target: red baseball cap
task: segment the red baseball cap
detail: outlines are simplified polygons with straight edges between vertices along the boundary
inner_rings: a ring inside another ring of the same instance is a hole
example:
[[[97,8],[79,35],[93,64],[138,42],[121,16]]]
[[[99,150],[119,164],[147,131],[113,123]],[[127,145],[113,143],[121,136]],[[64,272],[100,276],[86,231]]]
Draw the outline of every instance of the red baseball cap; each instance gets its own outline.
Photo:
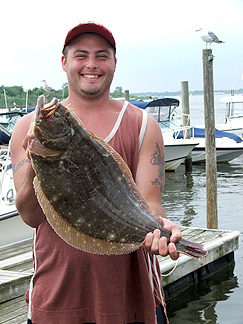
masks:
[[[112,34],[107,28],[102,25],[91,22],[87,22],[89,23],[82,23],[78,25],[73,28],[68,32],[64,43],[63,50],[65,49],[65,48],[72,39],[81,34],[86,33],[94,33],[99,35],[106,39],[112,46],[116,53],[116,43],[114,38]]]

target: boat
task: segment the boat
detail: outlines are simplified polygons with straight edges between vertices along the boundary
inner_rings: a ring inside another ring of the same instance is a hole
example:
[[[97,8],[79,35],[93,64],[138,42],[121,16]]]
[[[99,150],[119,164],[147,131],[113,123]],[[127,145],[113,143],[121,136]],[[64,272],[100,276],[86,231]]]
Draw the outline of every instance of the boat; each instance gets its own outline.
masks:
[[[182,117],[176,112],[176,109],[179,105],[179,100],[172,98],[164,98],[148,102],[130,101],[142,109],[146,109],[159,123],[162,131],[165,147],[166,170],[175,169],[183,162],[187,155],[180,159],[180,155],[182,152],[178,149],[183,147],[182,144],[185,146],[186,143],[190,144],[192,148],[191,152],[192,162],[195,163],[205,163],[206,156],[205,151],[205,127],[183,126],[181,124]],[[233,133],[220,131],[216,129],[216,154],[217,162],[227,163],[243,154],[243,142],[241,137]],[[184,134],[188,129],[191,133],[191,139],[185,139]],[[170,153],[173,154],[174,161],[178,161],[178,164],[173,165]]]
[[[178,99],[172,98],[163,98],[150,101],[139,101],[131,100],[130,103],[142,109],[146,109],[146,111],[156,119],[160,126],[162,133],[164,141],[165,157],[165,171],[174,171],[183,163],[187,156],[191,153],[193,149],[198,143],[194,140],[187,139],[183,138],[177,138],[173,137],[174,130],[183,130],[183,127],[179,126],[172,121],[177,118],[176,117],[175,109],[179,106],[180,103]]]
[[[237,96],[231,95],[233,96],[227,96],[220,99],[221,101],[226,103],[225,123],[223,124],[219,124],[217,125],[217,129],[228,132],[231,132],[243,137],[243,95],[235,95]]]
[[[1,144],[0,149],[0,247],[12,244],[31,238],[33,235],[33,229],[23,222],[16,208],[15,203],[15,189],[13,180],[12,163],[11,165],[10,151],[8,145],[2,146]]]
[[[215,128],[215,137],[216,155],[216,159],[218,163],[227,163],[238,157],[243,154],[243,139],[239,136],[233,133],[221,131]],[[194,140],[199,143],[192,151],[192,163],[205,163],[206,156],[205,149],[205,128],[191,127],[191,140]],[[183,131],[173,133],[175,138],[183,138]]]
[[[12,131],[14,126],[18,119],[22,117],[26,113],[20,112],[15,112],[11,111],[9,112],[0,113],[0,248],[4,246],[10,245],[30,238],[33,236],[33,229],[23,222],[16,208],[15,203],[15,189],[13,179],[13,173],[10,152],[9,143]]]

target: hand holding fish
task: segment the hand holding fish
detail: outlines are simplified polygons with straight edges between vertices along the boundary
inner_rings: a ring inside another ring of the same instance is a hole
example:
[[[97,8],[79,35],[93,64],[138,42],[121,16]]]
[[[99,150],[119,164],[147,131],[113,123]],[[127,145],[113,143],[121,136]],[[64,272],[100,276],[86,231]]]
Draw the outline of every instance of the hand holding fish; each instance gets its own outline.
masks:
[[[179,255],[179,254],[176,249],[175,243],[181,239],[181,232],[179,226],[169,220],[165,218],[163,218],[163,227],[171,232],[170,242],[171,243],[167,244],[167,237],[163,236],[163,232],[161,237],[161,232],[159,229],[155,229],[153,233],[151,232],[146,235],[144,243],[144,247],[147,251],[157,255],[165,256],[169,254],[172,260],[174,260],[178,259]]]

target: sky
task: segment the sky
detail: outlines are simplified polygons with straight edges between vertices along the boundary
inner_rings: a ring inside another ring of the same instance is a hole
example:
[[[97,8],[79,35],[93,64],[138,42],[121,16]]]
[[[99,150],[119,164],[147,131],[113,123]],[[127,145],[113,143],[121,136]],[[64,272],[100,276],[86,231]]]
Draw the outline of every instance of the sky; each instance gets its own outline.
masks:
[[[189,90],[203,90],[203,81],[202,52],[206,45],[201,39],[199,33],[195,32],[198,28],[206,28],[214,32],[225,43],[212,45],[213,57],[214,90],[227,90],[243,88],[243,0],[152,0],[148,1],[138,0],[125,0],[121,1],[111,0],[70,0],[66,1],[48,0],[37,2],[30,0],[13,0],[2,3],[1,7],[0,30],[1,35],[0,52],[1,67],[0,78],[0,86],[22,86],[25,90],[43,86],[42,80],[46,80],[47,84],[57,90],[67,82],[66,75],[61,66],[61,53],[64,40],[69,29],[82,22],[92,21],[101,23],[112,31],[117,43],[117,66],[114,79],[111,87],[111,91],[118,87],[131,92],[153,92],[176,91],[180,90],[182,81],[189,81]]]

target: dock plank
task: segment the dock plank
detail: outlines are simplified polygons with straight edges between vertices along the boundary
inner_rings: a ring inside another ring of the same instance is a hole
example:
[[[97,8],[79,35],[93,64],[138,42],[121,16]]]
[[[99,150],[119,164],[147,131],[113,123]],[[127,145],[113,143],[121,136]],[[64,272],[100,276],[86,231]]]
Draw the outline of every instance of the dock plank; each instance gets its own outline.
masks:
[[[4,260],[7,258],[13,257],[20,254],[31,251],[32,247],[32,239],[28,239],[12,244],[6,246],[0,247],[0,261]]]
[[[0,303],[3,303],[7,301],[23,295],[27,289],[29,285],[30,280],[33,274],[32,246],[32,240],[24,240],[26,241],[19,242],[0,248],[0,256],[1,254],[0,263]]]
[[[6,324],[4,323],[13,324],[22,324],[22,323],[26,324],[27,320],[27,305],[23,295],[20,297],[16,298],[13,300],[0,304],[0,324]]]

